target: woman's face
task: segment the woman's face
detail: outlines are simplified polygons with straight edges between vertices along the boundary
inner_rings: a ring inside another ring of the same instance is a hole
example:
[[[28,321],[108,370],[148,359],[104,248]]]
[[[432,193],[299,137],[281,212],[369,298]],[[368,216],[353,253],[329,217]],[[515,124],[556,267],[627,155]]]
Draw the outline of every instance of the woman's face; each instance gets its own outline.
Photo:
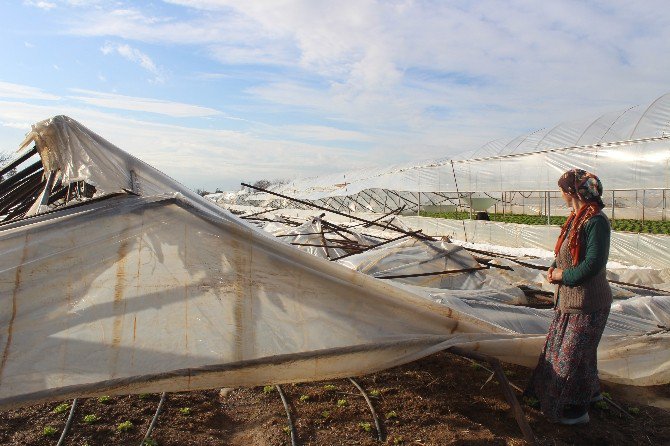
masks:
[[[562,197],[566,203],[568,207],[572,207],[573,205],[573,196],[567,193],[561,189],[558,189],[561,191]]]

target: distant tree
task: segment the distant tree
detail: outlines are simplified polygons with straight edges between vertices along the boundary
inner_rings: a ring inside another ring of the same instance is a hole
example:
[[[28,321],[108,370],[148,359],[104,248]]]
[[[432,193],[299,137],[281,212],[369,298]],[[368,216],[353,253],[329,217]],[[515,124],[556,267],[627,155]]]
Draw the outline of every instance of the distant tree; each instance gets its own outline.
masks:
[[[253,185],[255,187],[263,189],[266,189],[272,184],[270,180],[268,180],[263,179],[255,182]]]
[[[204,189],[197,188],[196,191],[197,194],[204,197],[206,195],[210,194],[210,192]]]
[[[256,187],[263,189],[267,189],[272,186],[285,184],[289,182],[289,180],[285,179],[272,179],[274,180],[261,179],[252,184],[255,188]]]
[[[215,193],[223,193],[223,191],[219,188],[217,187],[215,191]]]

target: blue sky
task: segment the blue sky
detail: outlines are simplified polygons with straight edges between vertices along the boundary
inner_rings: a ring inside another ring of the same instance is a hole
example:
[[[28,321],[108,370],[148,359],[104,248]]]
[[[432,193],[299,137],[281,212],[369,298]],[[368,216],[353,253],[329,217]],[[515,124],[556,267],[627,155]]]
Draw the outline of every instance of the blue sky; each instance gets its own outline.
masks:
[[[525,132],[644,103],[670,91],[670,8],[662,1],[458,1],[274,0],[270,1],[186,0],[128,2],[84,0],[0,1],[0,150],[14,151],[32,123],[59,114],[69,115],[124,149],[192,188],[238,189],[240,181],[310,176],[342,170],[445,156],[476,148],[491,140],[514,137]]]

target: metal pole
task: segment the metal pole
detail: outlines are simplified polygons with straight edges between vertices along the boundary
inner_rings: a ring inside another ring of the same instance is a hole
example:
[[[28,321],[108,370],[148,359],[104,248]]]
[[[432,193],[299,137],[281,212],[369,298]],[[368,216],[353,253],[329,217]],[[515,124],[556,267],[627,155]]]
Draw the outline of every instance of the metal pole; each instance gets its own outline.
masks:
[[[665,221],[666,219],[666,189],[663,189],[662,194],[662,221]]]
[[[646,189],[643,189],[642,206],[642,221],[644,224],[645,216],[645,205],[646,193]]]
[[[472,200],[473,193],[471,191],[469,196],[470,212],[470,220],[474,219],[473,218]]]
[[[636,220],[638,216],[637,212],[637,209],[639,201],[639,191],[637,190],[635,190],[635,212],[635,216]]]
[[[551,223],[550,219],[551,217],[551,197],[550,192],[547,192],[547,225],[550,225]]]
[[[614,217],[615,199],[615,192],[616,191],[612,190],[611,209],[611,220],[613,221],[615,217]]]

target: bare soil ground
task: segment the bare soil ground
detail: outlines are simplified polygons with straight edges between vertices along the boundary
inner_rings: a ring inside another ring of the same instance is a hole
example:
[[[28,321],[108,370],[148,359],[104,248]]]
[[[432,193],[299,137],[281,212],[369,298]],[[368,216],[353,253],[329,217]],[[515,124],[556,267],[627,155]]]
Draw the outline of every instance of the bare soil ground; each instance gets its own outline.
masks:
[[[289,401],[298,435],[299,445],[524,445],[523,437],[496,380],[487,381],[490,373],[465,359],[445,353],[439,353],[417,362],[356,379],[371,396],[375,409],[383,422],[384,443],[379,441],[371,413],[359,391],[347,380],[281,386]],[[217,390],[169,394],[149,444],[162,446],[259,445],[290,445],[286,414],[276,388],[237,388],[223,395]],[[526,416],[541,445],[670,445],[670,411],[642,404],[635,389],[604,385],[619,406],[635,414],[629,418],[613,407],[590,409],[591,421],[587,426],[569,427],[548,423],[538,411],[525,407]],[[140,445],[160,399],[160,394],[113,397],[104,403],[94,399],[80,399],[73,424],[63,445],[85,446]],[[0,445],[56,445],[69,412],[53,413],[59,403],[51,403],[0,413]],[[531,371],[517,366],[504,366],[510,381],[523,388]],[[639,393],[663,404],[670,402],[670,386],[658,386]],[[127,421],[132,423],[128,430],[120,430],[118,425]]]

